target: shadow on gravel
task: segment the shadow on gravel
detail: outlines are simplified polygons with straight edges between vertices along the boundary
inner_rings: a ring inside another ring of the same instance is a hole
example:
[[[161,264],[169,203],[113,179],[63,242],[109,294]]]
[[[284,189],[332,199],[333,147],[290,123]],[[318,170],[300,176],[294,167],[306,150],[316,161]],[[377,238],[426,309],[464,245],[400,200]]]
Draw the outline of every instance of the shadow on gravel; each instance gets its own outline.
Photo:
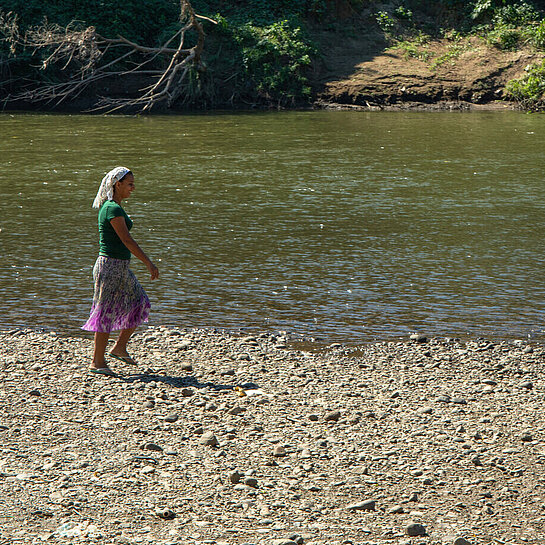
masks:
[[[117,374],[114,378],[126,383],[133,383],[140,382],[144,383],[157,382],[177,388],[187,388],[189,387],[198,389],[203,388],[210,388],[218,391],[225,390],[232,390],[238,386],[244,389],[256,389],[260,387],[256,384],[251,382],[237,385],[218,384],[211,382],[199,382],[195,377],[191,376],[178,377],[166,375],[161,375],[153,373],[140,373],[127,375]]]

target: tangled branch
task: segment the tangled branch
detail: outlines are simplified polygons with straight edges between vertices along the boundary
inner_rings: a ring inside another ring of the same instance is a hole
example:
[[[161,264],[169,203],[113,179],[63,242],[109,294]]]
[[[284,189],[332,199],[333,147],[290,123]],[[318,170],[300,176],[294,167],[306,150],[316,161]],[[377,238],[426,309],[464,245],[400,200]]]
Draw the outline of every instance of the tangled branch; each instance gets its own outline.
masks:
[[[0,18],[0,35],[9,45],[12,55],[19,48],[30,50],[34,56],[43,55],[40,68],[43,72],[54,66],[63,71],[70,70],[71,76],[59,83],[42,83],[34,85],[10,97],[15,100],[48,102],[57,106],[66,101],[74,100],[92,85],[107,78],[121,78],[128,75],[141,76],[153,83],[139,91],[135,98],[122,98],[102,97],[93,109],[109,113],[121,110],[148,112],[158,106],[170,108],[178,99],[182,100],[186,82],[191,70],[203,71],[202,57],[205,35],[200,19],[213,20],[196,15],[189,0],[180,0],[180,29],[159,47],[147,47],[134,42],[125,37],[107,38],[99,34],[93,26],[80,30],[71,25],[65,28],[45,23],[38,28],[30,29],[22,36],[19,32],[16,17],[9,14]],[[197,33],[196,43],[188,48],[185,44],[186,36],[191,29]]]

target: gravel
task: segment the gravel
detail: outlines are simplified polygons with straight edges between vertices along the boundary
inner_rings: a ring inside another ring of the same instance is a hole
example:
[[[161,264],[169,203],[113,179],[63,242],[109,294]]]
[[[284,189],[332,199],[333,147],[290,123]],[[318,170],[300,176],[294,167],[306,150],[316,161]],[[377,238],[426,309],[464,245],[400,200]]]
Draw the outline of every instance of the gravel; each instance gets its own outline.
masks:
[[[453,543],[544,544],[545,520],[543,484],[545,414],[542,410],[545,379],[542,372],[545,347],[523,343],[434,339],[376,343],[354,349],[339,345],[312,352],[290,349],[285,337],[266,333],[243,337],[215,331],[155,327],[137,333],[131,345],[139,369],[111,361],[118,378],[88,374],[86,367],[92,356],[92,340],[21,329],[0,333],[0,366],[3,374],[0,389],[0,541],[12,544],[84,542],[99,543],[257,545],[286,542],[309,545],[411,545]]]

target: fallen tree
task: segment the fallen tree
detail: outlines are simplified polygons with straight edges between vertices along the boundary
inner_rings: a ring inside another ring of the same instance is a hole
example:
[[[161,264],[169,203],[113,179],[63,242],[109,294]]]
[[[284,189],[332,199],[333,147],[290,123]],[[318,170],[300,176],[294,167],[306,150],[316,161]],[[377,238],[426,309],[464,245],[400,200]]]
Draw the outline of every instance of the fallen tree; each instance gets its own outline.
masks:
[[[3,101],[30,103],[43,102],[55,107],[74,100],[91,87],[103,80],[121,80],[130,76],[152,83],[138,90],[136,96],[126,97],[98,96],[91,110],[111,113],[115,111],[148,112],[155,108],[169,108],[178,101],[182,103],[189,99],[188,90],[192,77],[204,73],[205,67],[202,58],[205,36],[201,21],[206,20],[215,23],[212,19],[196,14],[189,0],[180,0],[180,29],[158,47],[145,46],[122,36],[111,38],[100,35],[93,26],[79,29],[73,24],[63,27],[45,22],[21,33],[16,14],[0,14],[0,37],[9,48],[9,55],[14,55],[20,49],[30,52],[30,59],[39,59],[42,77],[19,79],[14,86],[14,75],[8,70],[2,71],[5,75],[0,85],[5,88],[14,88]],[[192,45],[186,45],[190,33]],[[48,72],[54,72],[54,77],[47,77]],[[5,56],[1,62],[9,63]]]

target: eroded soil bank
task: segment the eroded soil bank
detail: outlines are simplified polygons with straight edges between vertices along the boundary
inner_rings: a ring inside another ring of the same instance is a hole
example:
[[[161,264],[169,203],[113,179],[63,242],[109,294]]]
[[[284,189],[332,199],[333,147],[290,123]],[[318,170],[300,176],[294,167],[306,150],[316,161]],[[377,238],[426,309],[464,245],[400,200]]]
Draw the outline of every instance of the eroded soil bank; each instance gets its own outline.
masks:
[[[281,336],[238,337],[218,332],[158,328],[138,333],[131,348],[140,365],[133,368],[112,360],[117,378],[89,375],[86,369],[92,355],[92,340],[23,330],[0,333],[2,380],[0,485],[1,489],[0,536],[12,544],[81,542],[159,544],[379,544],[543,544],[545,537],[543,504],[545,416],[543,409],[545,347],[503,342],[441,340],[372,344],[356,352],[337,344],[318,354],[292,350]]]
[[[507,82],[524,74],[527,66],[543,60],[543,55],[528,47],[514,51],[503,51],[486,43],[483,39],[476,37],[434,40],[420,44],[414,43],[403,43],[387,48],[382,44],[363,38],[348,40],[331,40],[331,46],[324,49],[323,63],[316,77],[316,106],[330,108],[446,110],[473,109],[512,109],[516,107],[506,96],[505,89]]]

